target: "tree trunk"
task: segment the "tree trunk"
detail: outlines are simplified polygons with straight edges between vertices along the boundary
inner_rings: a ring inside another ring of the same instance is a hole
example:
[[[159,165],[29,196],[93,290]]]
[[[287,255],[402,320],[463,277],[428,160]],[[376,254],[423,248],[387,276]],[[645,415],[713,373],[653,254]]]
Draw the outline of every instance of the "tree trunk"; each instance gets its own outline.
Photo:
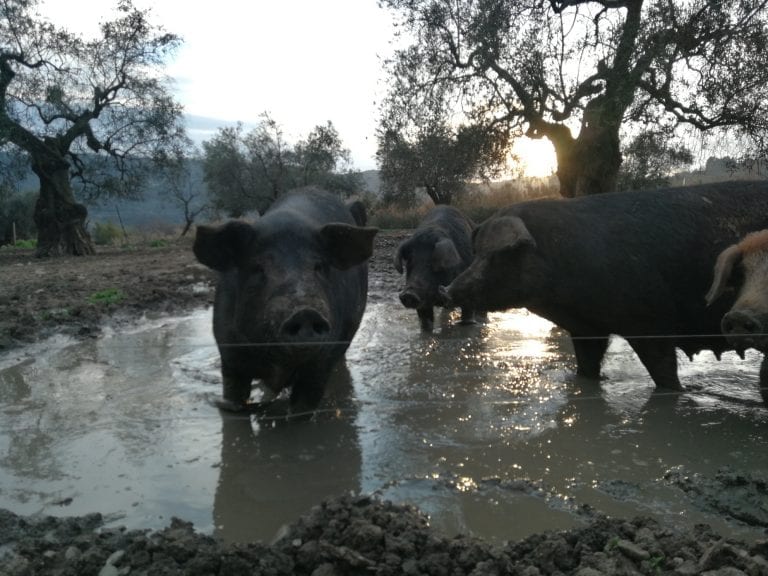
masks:
[[[33,157],[32,169],[40,179],[40,190],[34,212],[34,220],[38,231],[37,256],[42,257],[65,255],[89,255],[95,252],[91,239],[85,227],[87,212],[85,206],[75,201],[69,178],[69,165],[62,159],[42,159]]]
[[[552,142],[556,152],[558,168],[556,173],[559,179],[561,196],[569,198],[616,191],[619,170],[622,162],[619,137],[619,123],[608,120],[604,117],[613,115],[603,114],[598,101],[592,101],[585,111],[579,136],[574,139],[566,127],[558,125],[550,126],[546,134]]]

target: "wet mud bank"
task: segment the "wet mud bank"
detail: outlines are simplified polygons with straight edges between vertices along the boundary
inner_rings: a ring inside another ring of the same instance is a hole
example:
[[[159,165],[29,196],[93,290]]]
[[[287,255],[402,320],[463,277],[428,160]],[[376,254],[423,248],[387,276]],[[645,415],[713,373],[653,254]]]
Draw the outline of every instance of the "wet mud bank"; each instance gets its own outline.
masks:
[[[195,531],[191,524],[175,518],[167,528],[153,532],[114,529],[98,530],[100,515],[66,519],[25,519],[6,512],[0,514],[0,543],[2,555],[1,572],[10,576],[95,574],[176,575],[235,575],[239,574],[298,575],[473,575],[519,574],[528,576],[564,574],[585,576],[651,574],[759,575],[768,573],[768,542],[746,543],[726,540],[703,525],[692,531],[675,531],[643,517],[630,520],[599,518],[578,529],[537,535],[496,547],[468,536],[444,537],[429,527],[427,518],[414,508],[362,496],[326,500],[293,524],[271,545],[259,543],[227,545]]]

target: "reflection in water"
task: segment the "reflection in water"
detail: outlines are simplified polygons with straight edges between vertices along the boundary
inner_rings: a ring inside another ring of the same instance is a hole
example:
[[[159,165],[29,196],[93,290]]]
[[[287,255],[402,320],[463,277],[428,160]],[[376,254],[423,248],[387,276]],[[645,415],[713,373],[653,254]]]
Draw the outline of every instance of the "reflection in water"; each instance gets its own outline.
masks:
[[[280,528],[306,513],[323,498],[360,490],[360,453],[355,426],[355,410],[351,398],[351,380],[347,367],[342,363],[335,370],[329,383],[329,392],[315,416],[310,419],[286,421],[275,416],[257,421],[255,431],[250,417],[222,413],[221,465],[213,509],[215,534],[228,541],[272,540]]]
[[[113,524],[158,529],[173,515],[193,521],[198,528],[229,540],[272,539],[279,528],[328,496],[354,491],[376,492],[394,500],[413,502],[431,515],[431,525],[448,532],[467,532],[498,540],[521,537],[534,531],[563,528],[584,520],[577,512],[583,503],[614,515],[651,514],[676,523],[715,522],[725,532],[738,535],[749,530],[719,520],[696,509],[683,493],[663,480],[669,469],[710,476],[723,466],[768,474],[768,413],[756,389],[760,355],[749,353],[745,362],[728,353],[720,363],[704,352],[692,362],[680,356],[681,394],[659,393],[625,341],[612,340],[604,364],[605,378],[599,382],[579,380],[567,334],[525,310],[491,315],[485,324],[458,326],[456,314],[443,314],[433,335],[422,333],[407,310],[382,298],[369,304],[361,328],[332,382],[334,389],[314,419],[286,421],[273,413],[258,420],[220,413],[210,401],[221,393],[218,359],[210,328],[210,311],[111,333],[100,339],[76,344],[56,339],[45,346],[0,356],[0,506],[20,513],[77,514],[98,511],[113,515]]]

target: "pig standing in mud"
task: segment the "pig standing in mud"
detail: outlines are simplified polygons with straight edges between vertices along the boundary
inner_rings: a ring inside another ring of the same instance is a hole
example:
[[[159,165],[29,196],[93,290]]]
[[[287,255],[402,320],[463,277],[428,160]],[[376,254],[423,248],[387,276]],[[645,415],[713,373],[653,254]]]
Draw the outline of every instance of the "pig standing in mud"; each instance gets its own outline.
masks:
[[[429,332],[433,330],[434,316],[433,306],[443,306],[445,302],[439,291],[439,287],[448,284],[469,265],[472,259],[471,236],[474,224],[457,209],[449,206],[437,206],[428,213],[419,225],[412,236],[401,243],[396,252],[394,264],[398,272],[402,274],[405,265],[406,285],[399,295],[400,300],[406,308],[416,309],[422,330]],[[469,323],[474,320],[474,310],[469,307],[462,307],[462,322]]]
[[[704,297],[711,280],[711,270],[719,252],[749,231],[768,227],[768,182],[732,182],[666,190],[604,194],[567,200],[542,200],[526,202],[504,208],[475,229],[473,244],[475,256],[471,266],[451,283],[445,292],[451,303],[495,310],[524,307],[571,332],[579,375],[597,379],[611,333],[625,337],[658,387],[679,389],[676,346],[690,356],[706,348],[718,355],[733,346],[720,334],[720,320],[733,303],[733,297],[724,297],[708,307]]]
[[[763,353],[768,353],[768,230],[763,230],[746,235],[743,240],[726,248],[718,257],[715,265],[712,285],[706,296],[707,301],[710,305],[726,294],[736,292],[736,299],[728,312],[722,317],[721,328],[727,339],[740,355],[748,348],[752,347]],[[764,358],[760,372],[760,391],[764,400],[768,405],[768,361]]]
[[[315,408],[323,395],[325,384],[334,365],[343,356],[361,321],[367,299],[367,259],[371,256],[376,228],[366,228],[365,210],[358,201],[346,207],[337,197],[316,188],[306,188],[289,193],[277,200],[255,224],[233,221],[218,228],[199,226],[193,251],[200,262],[220,273],[214,304],[213,327],[221,358],[223,382],[223,408],[238,410],[246,407],[253,378],[261,379],[262,385],[275,394],[290,387],[290,408],[295,412]]]

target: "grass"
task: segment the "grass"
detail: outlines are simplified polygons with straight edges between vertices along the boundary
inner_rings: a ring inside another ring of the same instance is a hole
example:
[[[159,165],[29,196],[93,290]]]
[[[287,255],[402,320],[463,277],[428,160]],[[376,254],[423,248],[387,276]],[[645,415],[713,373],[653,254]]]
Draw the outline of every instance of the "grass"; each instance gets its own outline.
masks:
[[[125,296],[123,292],[116,288],[111,288],[99,291],[92,294],[88,297],[88,301],[93,304],[98,304],[106,305],[118,303],[123,300]]]
[[[53,321],[62,320],[67,318],[71,316],[71,311],[67,308],[54,308],[52,309],[44,310],[40,315],[41,319],[45,321]]]
[[[545,182],[537,183],[528,182],[523,185],[516,185],[512,182],[506,182],[499,186],[488,187],[478,186],[470,187],[452,204],[477,224],[482,222],[502,208],[522,201],[545,197],[559,197],[557,188]],[[402,208],[394,206],[382,205],[376,206],[371,210],[369,224],[382,229],[404,229],[415,228],[427,213],[434,205],[431,200],[427,199],[414,208]]]
[[[21,239],[17,240],[15,244],[9,244],[1,246],[0,245],[0,249],[6,250],[11,249],[33,249],[37,247],[37,239]]]

